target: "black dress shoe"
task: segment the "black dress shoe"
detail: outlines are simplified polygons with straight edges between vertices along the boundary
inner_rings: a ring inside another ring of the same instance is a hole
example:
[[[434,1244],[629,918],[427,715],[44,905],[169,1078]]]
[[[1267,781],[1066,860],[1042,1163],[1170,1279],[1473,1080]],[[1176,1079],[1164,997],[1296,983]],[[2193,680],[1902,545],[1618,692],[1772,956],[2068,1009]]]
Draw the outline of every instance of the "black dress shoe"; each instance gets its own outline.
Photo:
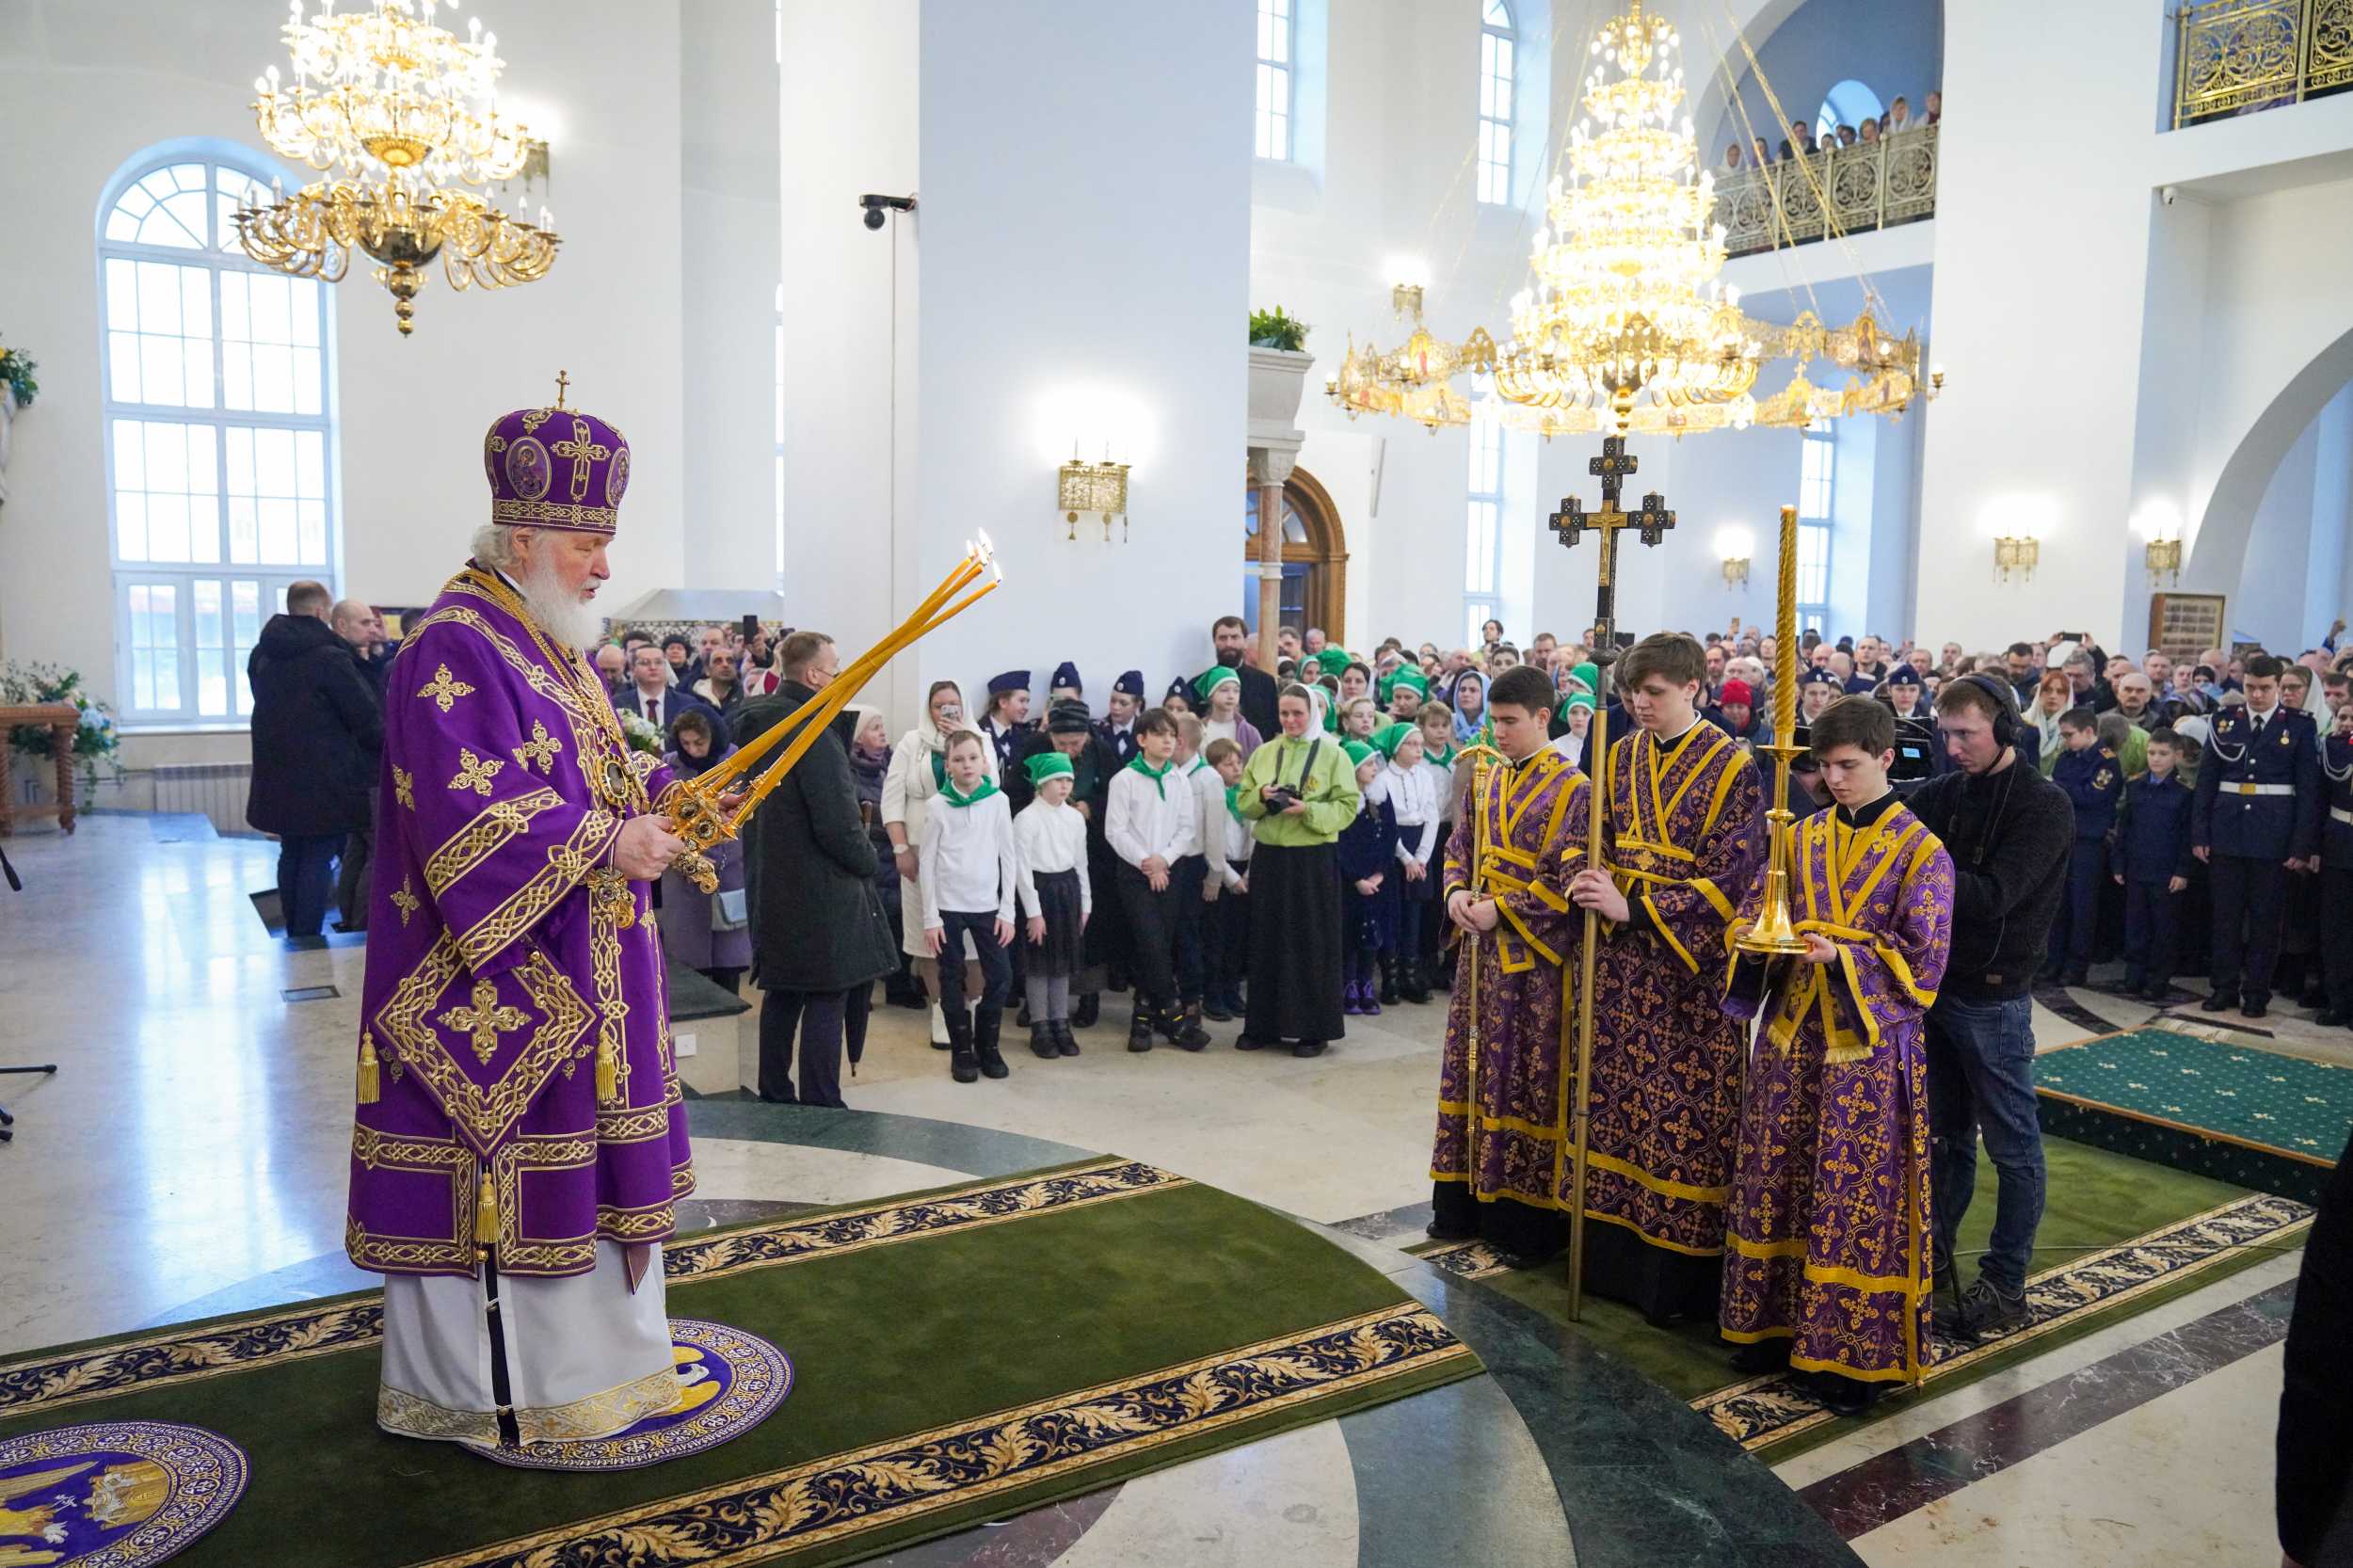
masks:
[[[2240,1007],[2240,1015],[2244,1019],[2259,1019],[2267,1016],[2268,1008],[2266,1000],[2249,1000]]]
[[[1430,1240],[1446,1242],[1465,1241],[1477,1239],[1476,1226],[1449,1227],[1434,1219],[1425,1228],[1425,1234]]]
[[[1235,1048],[1240,1051],[1255,1052],[1263,1048],[1266,1043],[1248,1034],[1244,1033],[1238,1036],[1235,1042]]]
[[[2353,1012],[2344,1008],[2329,1007],[2318,1014],[2313,1021],[2323,1027],[2343,1027],[2353,1021]]]
[[[1786,1338],[1773,1338],[1740,1346],[1732,1355],[1732,1366],[1737,1372],[1749,1376],[1760,1376],[1781,1371],[1787,1368],[1792,1341]]]
[[[1071,1027],[1080,1029],[1091,1028],[1098,1021],[1100,1005],[1099,993],[1090,992],[1081,995],[1076,1003],[1068,1020]]]
[[[1301,1040],[1292,1047],[1292,1053],[1295,1058],[1312,1058],[1321,1055],[1326,1048],[1326,1043],[1320,1040]]]
[[[1836,1416],[1850,1416],[1862,1414],[1877,1401],[1883,1390],[1883,1385],[1851,1378],[1836,1373],[1817,1372],[1809,1375],[1808,1382],[1811,1391]]]
[[[2200,1004],[2201,1011],[2215,1013],[2226,1011],[2238,1004],[2237,993],[2229,991],[2217,991],[2207,996]]]

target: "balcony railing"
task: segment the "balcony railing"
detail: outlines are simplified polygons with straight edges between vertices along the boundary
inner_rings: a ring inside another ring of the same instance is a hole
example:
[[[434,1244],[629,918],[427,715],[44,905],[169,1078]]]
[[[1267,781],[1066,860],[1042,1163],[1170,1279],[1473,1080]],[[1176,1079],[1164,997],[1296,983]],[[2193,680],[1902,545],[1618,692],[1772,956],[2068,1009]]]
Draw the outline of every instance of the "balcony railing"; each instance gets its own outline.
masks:
[[[2173,127],[2179,128],[2209,120],[2290,104],[2353,86],[2353,0],[2214,0],[2184,6],[2177,15],[2180,33],[2177,42]]]
[[[1934,215],[1939,126],[1929,124],[1761,168],[1719,174],[1716,186],[1718,220],[1726,226],[1726,251],[1735,257],[1912,221]]]

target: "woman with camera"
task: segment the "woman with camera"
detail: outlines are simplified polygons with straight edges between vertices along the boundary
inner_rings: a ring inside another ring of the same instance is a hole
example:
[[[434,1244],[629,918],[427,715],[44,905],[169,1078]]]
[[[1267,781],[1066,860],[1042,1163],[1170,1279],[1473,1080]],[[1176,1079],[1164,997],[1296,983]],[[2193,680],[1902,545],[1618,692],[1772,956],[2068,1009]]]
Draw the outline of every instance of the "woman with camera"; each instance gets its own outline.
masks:
[[[1285,686],[1278,696],[1279,735],[1255,751],[1231,796],[1233,809],[1255,825],[1251,870],[1252,913],[1247,1005],[1238,1049],[1257,1050],[1291,1039],[1295,1057],[1314,1057],[1343,1033],[1342,889],[1335,842],[1361,808],[1353,764],[1337,742],[1317,730],[1309,689],[1296,683]]]

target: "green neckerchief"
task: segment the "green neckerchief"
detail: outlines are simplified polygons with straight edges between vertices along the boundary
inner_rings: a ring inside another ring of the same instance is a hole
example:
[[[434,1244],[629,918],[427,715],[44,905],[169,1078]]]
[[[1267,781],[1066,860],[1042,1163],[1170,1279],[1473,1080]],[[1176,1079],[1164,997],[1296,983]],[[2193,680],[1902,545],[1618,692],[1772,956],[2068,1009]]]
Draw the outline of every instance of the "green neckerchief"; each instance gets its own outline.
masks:
[[[1457,754],[1457,749],[1450,743],[1442,754],[1433,754],[1429,751],[1425,741],[1425,759],[1440,767],[1451,766]]]
[[[1138,772],[1152,780],[1160,798],[1166,800],[1164,779],[1173,770],[1173,763],[1163,764],[1156,768],[1147,763],[1143,754],[1139,753],[1127,766],[1129,771]]]
[[[1187,768],[1185,776],[1188,779],[1194,775],[1208,767],[1205,760],[1197,754],[1191,765]]]
[[[1237,822],[1241,822],[1246,820],[1241,812],[1239,803],[1241,792],[1241,785],[1237,783],[1226,787],[1225,792],[1228,811],[1230,816]]]
[[[948,776],[944,750],[931,752],[931,767],[936,789],[946,790],[948,781]]]
[[[984,776],[969,796],[959,793],[952,781],[942,781],[939,793],[954,807],[967,808],[1000,792],[997,782]]]

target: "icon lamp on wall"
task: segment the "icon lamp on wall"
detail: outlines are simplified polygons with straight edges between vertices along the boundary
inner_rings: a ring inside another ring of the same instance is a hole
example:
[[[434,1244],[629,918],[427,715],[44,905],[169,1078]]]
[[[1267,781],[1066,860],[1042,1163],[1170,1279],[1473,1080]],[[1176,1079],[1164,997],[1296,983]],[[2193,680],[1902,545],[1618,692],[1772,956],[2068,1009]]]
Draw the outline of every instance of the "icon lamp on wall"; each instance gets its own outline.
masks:
[[[2183,558],[2182,523],[2180,513],[2169,501],[2155,500],[2143,506],[2134,519],[2134,529],[2144,539],[2144,563],[2151,587],[2158,586],[2161,581],[2178,584]]]
[[[1728,589],[1744,586],[1749,579],[1754,536],[1745,528],[1728,527],[1718,531],[1715,539],[1716,550],[1721,560],[1724,584]]]
[[[1107,449],[1103,462],[1081,461],[1074,447],[1073,456],[1058,470],[1058,506],[1065,512],[1069,540],[1076,541],[1078,521],[1081,513],[1100,515],[1104,542],[1110,542],[1113,517],[1121,520],[1123,543],[1127,538],[1128,486],[1130,464],[1112,462]]]

